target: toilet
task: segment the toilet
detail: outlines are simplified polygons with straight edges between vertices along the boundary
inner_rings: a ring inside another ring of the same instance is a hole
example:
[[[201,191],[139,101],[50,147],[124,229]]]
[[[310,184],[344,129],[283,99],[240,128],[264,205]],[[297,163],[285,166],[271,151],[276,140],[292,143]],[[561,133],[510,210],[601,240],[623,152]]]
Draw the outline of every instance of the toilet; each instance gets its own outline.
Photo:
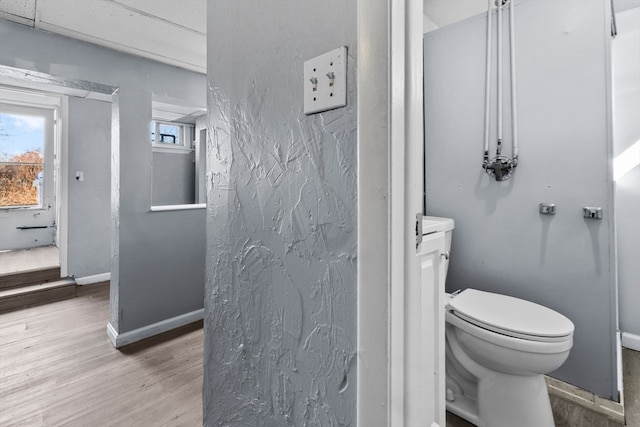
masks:
[[[554,423],[544,375],[555,370],[565,362],[572,347],[574,326],[570,319],[557,312],[538,304],[509,296],[469,288],[455,293],[445,295],[446,383],[446,409],[480,427],[553,427]]]

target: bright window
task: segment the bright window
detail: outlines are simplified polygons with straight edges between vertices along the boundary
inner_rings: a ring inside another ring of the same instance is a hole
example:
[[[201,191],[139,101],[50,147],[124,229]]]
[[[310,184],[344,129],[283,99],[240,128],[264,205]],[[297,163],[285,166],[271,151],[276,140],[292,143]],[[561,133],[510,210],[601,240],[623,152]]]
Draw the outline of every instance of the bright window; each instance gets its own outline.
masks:
[[[191,150],[191,145],[190,143],[193,126],[177,123],[167,122],[156,120],[151,120],[150,130],[151,142],[154,149],[174,149]]]
[[[42,193],[44,170],[44,162],[46,122],[45,117],[38,115],[6,113],[7,108],[2,108],[0,115],[0,207],[38,206],[42,205]]]

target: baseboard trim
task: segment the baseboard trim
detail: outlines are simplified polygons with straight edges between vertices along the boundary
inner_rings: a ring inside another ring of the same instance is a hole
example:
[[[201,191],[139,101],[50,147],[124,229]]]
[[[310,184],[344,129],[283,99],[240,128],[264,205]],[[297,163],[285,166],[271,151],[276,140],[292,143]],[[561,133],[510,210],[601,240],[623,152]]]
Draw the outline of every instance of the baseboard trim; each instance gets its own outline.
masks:
[[[622,332],[621,343],[623,347],[640,352],[640,335],[637,335],[626,332]]]
[[[611,419],[624,425],[625,421],[623,404],[603,398],[580,388],[551,377],[546,376],[547,387],[550,395],[559,397],[596,413],[604,415]]]
[[[111,275],[110,271],[107,273],[98,274],[77,278],[75,279],[77,285],[86,285],[98,283],[103,282],[110,281]]]
[[[124,333],[119,334],[110,323],[107,326],[107,335],[114,347],[119,348],[150,337],[179,327],[191,323],[204,319],[204,309],[200,309],[158,322]]]

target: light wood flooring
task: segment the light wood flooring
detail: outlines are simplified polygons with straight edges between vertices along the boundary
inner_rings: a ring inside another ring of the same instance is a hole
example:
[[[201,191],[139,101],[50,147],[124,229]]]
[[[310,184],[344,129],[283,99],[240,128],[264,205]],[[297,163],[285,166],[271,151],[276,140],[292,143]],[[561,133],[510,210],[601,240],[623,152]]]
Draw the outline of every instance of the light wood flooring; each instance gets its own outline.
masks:
[[[43,269],[55,267],[59,267],[59,249],[55,246],[46,246],[36,248],[7,251],[0,251],[0,275],[17,273],[27,271]]]
[[[48,426],[91,427],[114,426],[156,427],[163,426],[202,426],[202,358],[203,342],[202,321],[117,350],[107,341],[106,330],[109,313],[109,297],[108,284],[80,286],[76,298],[0,314],[0,426]],[[640,427],[640,353],[625,349],[623,353],[627,426]],[[619,425],[573,405],[566,412],[556,404],[554,410],[558,426],[585,427],[601,427]],[[473,424],[447,413],[447,427],[467,427]]]
[[[72,427],[133,426],[202,426],[202,354],[203,344],[202,321],[117,350],[110,343],[106,334],[109,312],[109,295],[108,284],[79,287],[77,298],[0,314],[0,426],[68,426]]]

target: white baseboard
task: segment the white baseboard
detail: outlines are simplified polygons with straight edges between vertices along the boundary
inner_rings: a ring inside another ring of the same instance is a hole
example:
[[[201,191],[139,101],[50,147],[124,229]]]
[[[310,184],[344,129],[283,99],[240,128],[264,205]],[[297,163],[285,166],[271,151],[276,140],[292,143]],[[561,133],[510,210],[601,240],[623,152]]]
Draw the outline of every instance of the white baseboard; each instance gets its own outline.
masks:
[[[119,348],[124,346],[144,339],[179,327],[203,319],[204,317],[204,309],[200,309],[191,312],[155,323],[127,332],[120,334],[113,327],[110,322],[107,326],[107,334],[114,347]]]
[[[623,347],[633,350],[638,351],[640,351],[640,335],[637,335],[626,332],[622,332],[622,337],[621,342]]]
[[[77,278],[75,279],[77,285],[85,285],[98,283],[102,282],[109,281],[111,277],[111,273],[109,272],[105,273],[88,276]]]

